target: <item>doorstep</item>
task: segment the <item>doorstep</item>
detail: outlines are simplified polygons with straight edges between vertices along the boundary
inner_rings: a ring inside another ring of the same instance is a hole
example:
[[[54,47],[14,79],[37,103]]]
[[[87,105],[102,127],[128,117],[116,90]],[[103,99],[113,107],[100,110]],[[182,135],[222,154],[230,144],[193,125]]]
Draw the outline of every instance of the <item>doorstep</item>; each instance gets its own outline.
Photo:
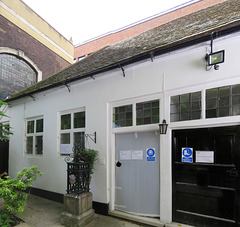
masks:
[[[164,227],[165,225],[159,219],[146,217],[134,215],[118,211],[114,210],[115,211],[109,211],[108,214],[116,217],[121,218],[132,221],[139,223],[145,224],[151,226]]]
[[[121,218],[132,221],[139,223],[145,224],[150,226],[163,227],[194,227],[194,226],[178,223],[173,222],[168,224],[164,224],[164,223],[160,221],[160,219],[146,217],[134,215],[126,213],[119,211],[113,210],[115,211],[110,211],[107,213],[111,216],[114,216],[120,218]]]
[[[194,226],[183,224],[172,222],[173,223],[165,224],[165,227],[194,227]]]

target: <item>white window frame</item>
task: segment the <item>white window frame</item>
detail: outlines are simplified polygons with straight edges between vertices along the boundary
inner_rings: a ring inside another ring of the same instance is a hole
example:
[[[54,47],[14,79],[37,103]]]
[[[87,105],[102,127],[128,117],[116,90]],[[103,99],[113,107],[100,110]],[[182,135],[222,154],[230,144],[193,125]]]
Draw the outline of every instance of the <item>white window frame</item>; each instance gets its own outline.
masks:
[[[39,117],[34,117],[25,119],[25,129],[24,148],[24,152],[25,156],[43,156],[44,152],[44,145],[43,147],[44,139],[44,117],[42,116],[37,116]],[[37,154],[36,147],[36,137],[38,136],[42,136],[42,152],[41,154]],[[28,153],[27,150],[27,138],[29,137],[33,137],[33,146],[32,153]],[[41,120],[42,119],[43,121],[43,131],[41,132],[36,132],[36,124],[37,120]],[[34,132],[32,133],[28,133],[27,130],[27,125],[29,121],[34,121]]]
[[[149,124],[137,125],[136,110],[136,105],[137,103],[148,102],[156,100],[159,100],[159,122],[161,122],[162,109],[161,104],[163,98],[162,94],[158,93],[160,94],[147,95],[145,96],[132,99],[125,100],[114,102],[110,104],[110,108],[111,112],[110,111],[111,121],[111,125],[110,123],[112,133],[117,133],[132,132],[145,131],[154,130],[158,129],[158,124],[160,123]],[[113,128],[113,111],[115,107],[125,106],[126,105],[132,105],[133,110],[132,111],[132,115],[133,119],[132,122],[133,122],[132,126],[120,127]]]
[[[63,157],[72,153],[73,153],[74,141],[74,133],[79,132],[84,132],[85,134],[86,122],[86,112],[85,108],[79,108],[75,109],[69,110],[59,112],[58,115],[58,152],[59,156],[63,156]],[[79,112],[85,112],[85,127],[83,128],[74,128],[74,113],[78,113]],[[69,114],[71,115],[71,125],[70,129],[61,129],[61,117],[62,115],[66,115]],[[65,133],[68,134],[70,134],[70,142],[69,146],[65,145],[66,146],[62,146],[61,141],[61,135]],[[62,149],[66,150],[65,151],[64,153]]]

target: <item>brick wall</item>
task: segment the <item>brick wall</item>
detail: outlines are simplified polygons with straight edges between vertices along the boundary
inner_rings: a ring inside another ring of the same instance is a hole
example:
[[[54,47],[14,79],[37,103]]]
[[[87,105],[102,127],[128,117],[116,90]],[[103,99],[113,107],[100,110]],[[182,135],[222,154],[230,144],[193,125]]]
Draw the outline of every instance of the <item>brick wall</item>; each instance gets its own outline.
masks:
[[[200,1],[195,3],[179,9],[170,12],[152,19],[138,24],[120,31],[100,38],[75,47],[74,52],[74,57],[77,61],[79,57],[87,55],[96,51],[100,49],[105,46],[119,42],[122,40],[126,39],[155,27],[173,20],[183,16],[191,13],[211,6],[212,5],[225,1],[226,0],[202,0]]]
[[[23,51],[26,56],[33,61],[42,72],[42,78],[47,77],[63,69],[70,65],[67,61],[63,59],[41,43],[9,21],[7,19],[0,15],[0,47],[8,47],[14,49]]]

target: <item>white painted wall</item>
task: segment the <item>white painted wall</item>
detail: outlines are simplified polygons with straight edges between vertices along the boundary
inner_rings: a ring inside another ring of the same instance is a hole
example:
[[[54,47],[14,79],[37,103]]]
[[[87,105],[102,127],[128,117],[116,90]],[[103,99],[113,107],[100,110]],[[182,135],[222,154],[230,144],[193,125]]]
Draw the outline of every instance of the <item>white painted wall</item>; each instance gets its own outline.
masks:
[[[238,54],[240,47],[240,33],[214,40],[214,51],[225,49],[225,63],[221,64],[218,71],[212,70],[206,71],[204,58],[206,54],[210,52],[210,41],[174,52],[157,57],[151,63],[151,59],[124,67],[126,76],[123,77],[121,70],[113,70],[95,77],[95,80],[91,79],[70,84],[71,93],[65,86],[41,93],[35,95],[36,101],[26,98],[11,103],[11,125],[14,129],[14,134],[11,138],[10,145],[10,175],[14,176],[16,172],[27,166],[37,165],[44,175],[35,182],[34,186],[42,189],[60,193],[66,193],[66,164],[63,157],[59,156],[58,134],[59,120],[58,116],[59,112],[82,107],[86,107],[86,133],[92,134],[95,130],[97,134],[97,144],[90,142],[91,148],[99,150],[99,160],[96,164],[91,186],[94,201],[106,203],[110,203],[110,209],[114,209],[114,181],[115,165],[114,134],[133,131],[146,130],[157,130],[159,125],[152,125],[113,129],[111,127],[111,110],[114,106],[141,100],[152,100],[152,97],[160,99],[160,121],[165,118],[169,124],[169,129],[167,135],[160,135],[160,216],[162,222],[172,222],[172,199],[171,146],[171,129],[183,128],[239,124],[240,116],[170,123],[170,96],[197,91],[204,91],[208,88],[240,83],[239,58]],[[23,154],[24,142],[24,119],[41,115],[44,115],[44,148],[42,157],[30,157]]]

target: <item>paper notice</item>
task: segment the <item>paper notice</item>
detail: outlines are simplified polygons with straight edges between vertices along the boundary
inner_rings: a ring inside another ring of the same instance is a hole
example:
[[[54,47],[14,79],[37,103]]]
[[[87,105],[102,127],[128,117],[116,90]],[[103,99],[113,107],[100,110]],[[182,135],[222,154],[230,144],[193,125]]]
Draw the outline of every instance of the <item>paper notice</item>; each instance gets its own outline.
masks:
[[[142,160],[143,158],[143,151],[139,150],[138,152],[138,150],[134,150],[133,152],[132,150],[132,159],[135,160]]]
[[[131,151],[130,150],[126,150],[124,151],[120,151],[120,160],[131,160],[132,158]]]
[[[214,151],[196,151],[196,162],[203,163],[214,163]]]

